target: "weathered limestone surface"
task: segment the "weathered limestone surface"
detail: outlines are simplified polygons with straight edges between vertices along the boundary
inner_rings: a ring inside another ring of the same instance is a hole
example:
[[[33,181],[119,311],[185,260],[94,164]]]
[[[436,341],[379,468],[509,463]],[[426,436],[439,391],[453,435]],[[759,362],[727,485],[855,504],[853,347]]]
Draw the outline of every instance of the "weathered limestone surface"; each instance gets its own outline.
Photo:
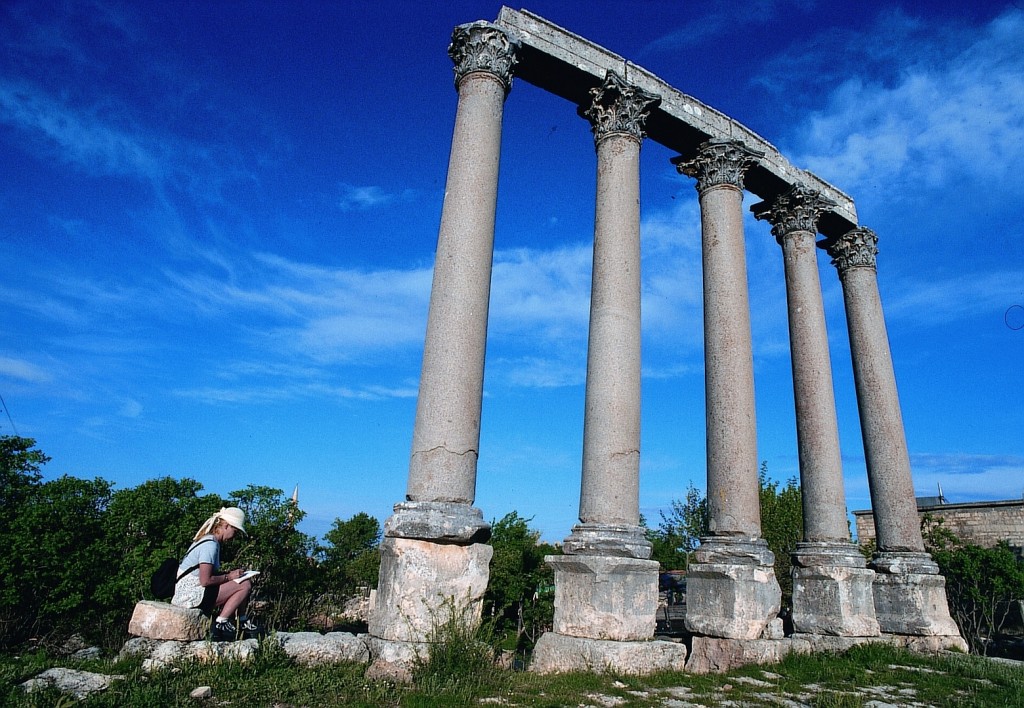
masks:
[[[390,641],[367,635],[366,639],[372,659],[366,673],[366,678],[374,680],[389,680],[401,683],[408,683],[412,681],[413,670],[418,662],[427,658],[429,650],[429,644],[425,642],[414,642]]]
[[[321,634],[314,632],[299,632],[295,633],[279,633],[274,637],[287,655],[303,666],[315,666],[347,662],[368,663],[370,659],[369,647],[364,639],[350,633],[336,632]]]
[[[489,575],[489,564],[493,550],[491,546],[484,544],[459,545],[400,538],[385,538],[381,545],[381,564],[379,588],[370,614],[369,631],[373,636],[392,641],[409,642],[422,641],[429,637],[432,627],[444,622],[452,610],[463,613],[467,622],[478,622]]]
[[[384,536],[392,538],[404,538],[426,540],[438,543],[467,543],[486,542],[490,536],[490,527],[484,519],[481,510],[464,503],[440,502],[424,502],[406,501],[394,505],[394,514],[384,522]]]
[[[687,650],[684,644],[665,641],[608,641],[567,636],[548,631],[537,641],[529,667],[530,671],[541,674],[548,674],[581,671],[600,673],[610,672],[620,674],[643,675],[661,671],[683,671],[686,662]]]
[[[953,636],[961,641],[959,630],[949,613],[944,577],[938,573],[938,568],[927,553],[890,553],[878,554],[871,562],[876,571],[873,586],[875,610],[881,630],[886,633],[922,636]]]
[[[142,669],[147,672],[158,670],[182,661],[193,661],[203,663],[216,663],[224,661],[232,661],[244,663],[252,660],[258,647],[258,639],[248,639],[232,642],[193,641],[189,642],[167,641],[159,642],[149,648],[148,656],[142,661]],[[140,647],[135,647],[135,653],[140,653]]]
[[[109,675],[64,668],[52,668],[44,671],[37,676],[22,683],[21,688],[28,693],[48,688],[55,688],[62,692],[72,694],[77,701],[87,699],[91,694],[107,690],[114,681],[125,679],[124,675]]]
[[[694,554],[687,576],[687,610],[685,622],[687,629],[696,634],[733,639],[755,640],[761,637],[771,621],[776,618],[781,606],[781,590],[773,570],[774,556],[763,540],[731,540],[727,541],[711,538],[702,540],[702,544]]]
[[[555,592],[553,630],[556,634],[593,639],[627,641],[644,641],[653,637],[656,624],[657,600],[657,576],[659,564],[655,561],[621,557],[576,555],[546,556],[545,561],[554,568]]]
[[[724,672],[743,665],[776,663],[791,653],[809,653],[811,649],[810,642],[800,639],[769,640],[765,639],[743,640],[727,638],[696,636],[692,640],[691,652],[686,668],[687,672],[699,674]]]
[[[206,638],[209,627],[209,619],[198,610],[178,607],[165,602],[143,600],[137,603],[129,623],[128,632],[135,636],[158,640],[192,641]]]
[[[244,662],[251,659],[259,644],[256,639],[229,642],[153,640],[141,637],[135,637],[127,641],[121,650],[118,660],[133,656],[142,656],[145,670],[150,671],[182,661],[212,662],[229,660]],[[318,666],[345,662],[368,663],[371,659],[369,636],[340,632],[322,634],[311,632],[290,633],[286,632],[272,633],[266,641],[276,642],[297,664],[305,666]]]
[[[824,542],[818,543],[804,542],[798,544],[793,557],[793,623],[795,632],[856,637],[877,636],[880,632],[874,608],[873,589],[874,572],[866,567],[865,559],[852,543]]]

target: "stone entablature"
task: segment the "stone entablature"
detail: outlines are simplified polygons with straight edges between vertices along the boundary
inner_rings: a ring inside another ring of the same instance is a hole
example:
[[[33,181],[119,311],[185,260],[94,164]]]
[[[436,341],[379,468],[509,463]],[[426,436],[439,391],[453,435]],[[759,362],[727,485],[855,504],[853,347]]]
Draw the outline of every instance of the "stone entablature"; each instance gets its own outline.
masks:
[[[1007,540],[1009,544],[1020,552],[1024,549],[1024,499],[999,501],[945,504],[919,507],[918,512],[921,517],[927,514],[943,519],[945,527],[967,542],[984,547],[991,547],[1001,540]],[[852,511],[855,518],[858,541],[862,545],[875,540],[875,525],[871,510]]]

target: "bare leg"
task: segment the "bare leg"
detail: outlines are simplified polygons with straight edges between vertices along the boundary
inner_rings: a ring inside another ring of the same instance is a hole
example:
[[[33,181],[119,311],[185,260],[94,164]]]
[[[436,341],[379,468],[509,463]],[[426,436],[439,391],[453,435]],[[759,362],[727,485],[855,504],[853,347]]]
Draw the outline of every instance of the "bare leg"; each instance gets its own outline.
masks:
[[[230,581],[219,586],[216,606],[221,608],[219,616],[230,617],[238,611],[244,613],[246,608],[252,585],[250,580],[246,580],[241,583]]]

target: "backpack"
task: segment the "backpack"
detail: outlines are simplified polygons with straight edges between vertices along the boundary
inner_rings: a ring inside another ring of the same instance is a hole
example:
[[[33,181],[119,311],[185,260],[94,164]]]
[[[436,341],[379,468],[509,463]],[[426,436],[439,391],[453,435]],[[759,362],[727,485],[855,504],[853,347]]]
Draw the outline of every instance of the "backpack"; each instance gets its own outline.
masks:
[[[173,597],[177,581],[197,568],[198,564],[186,570],[182,574],[177,574],[178,562],[175,558],[168,558],[161,563],[150,579],[150,590],[155,599],[161,600]],[[186,555],[195,547],[213,539],[204,539],[189,548]]]

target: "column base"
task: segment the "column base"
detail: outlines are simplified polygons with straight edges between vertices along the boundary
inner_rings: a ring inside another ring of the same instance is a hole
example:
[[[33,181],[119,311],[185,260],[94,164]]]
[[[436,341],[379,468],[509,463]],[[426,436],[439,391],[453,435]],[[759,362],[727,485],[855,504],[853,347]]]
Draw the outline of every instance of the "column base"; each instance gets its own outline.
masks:
[[[685,644],[667,641],[613,641],[566,636],[553,632],[546,632],[536,643],[529,666],[529,671],[540,674],[549,674],[571,672],[610,673],[628,675],[644,675],[664,671],[683,671],[688,653]]]
[[[380,546],[381,560],[379,582],[374,605],[369,614],[369,633],[375,638],[400,642],[422,642],[431,640],[439,628],[450,622],[476,627],[480,621],[483,597],[489,578],[489,564],[493,551],[491,546],[479,543],[461,545],[403,538],[385,538]]]
[[[384,537],[426,540],[441,543],[456,543],[460,544],[483,543],[489,540],[491,531],[480,510],[467,504],[448,502],[409,501],[397,503],[394,507],[394,514],[384,522]]]
[[[954,636],[963,641],[957,626],[950,616],[946,597],[944,577],[938,573],[938,567],[926,552],[905,552],[883,551],[875,556],[870,565],[876,573],[873,585],[875,611],[882,632],[895,634],[921,636]]]
[[[553,631],[560,635],[591,639],[623,641],[650,640],[655,632],[658,596],[657,585],[659,565],[657,561],[617,557],[582,555],[545,556],[545,560],[554,570],[555,589]]]
[[[687,573],[687,593],[686,628],[694,634],[723,638],[752,640],[760,638],[771,621],[776,618],[781,606],[781,590],[774,573],[774,556],[763,539],[711,537],[702,539],[701,545],[695,552]]]
[[[801,542],[793,555],[793,604],[792,619],[795,632],[816,635],[827,635],[843,637],[872,637],[881,634],[875,614],[873,591],[874,571],[867,569],[865,559],[853,544],[848,542]]]
[[[652,545],[646,536],[642,527],[633,525],[593,524],[587,523],[574,526],[570,535],[563,543],[563,552],[569,555],[609,556],[642,559],[649,559],[652,552]]]

